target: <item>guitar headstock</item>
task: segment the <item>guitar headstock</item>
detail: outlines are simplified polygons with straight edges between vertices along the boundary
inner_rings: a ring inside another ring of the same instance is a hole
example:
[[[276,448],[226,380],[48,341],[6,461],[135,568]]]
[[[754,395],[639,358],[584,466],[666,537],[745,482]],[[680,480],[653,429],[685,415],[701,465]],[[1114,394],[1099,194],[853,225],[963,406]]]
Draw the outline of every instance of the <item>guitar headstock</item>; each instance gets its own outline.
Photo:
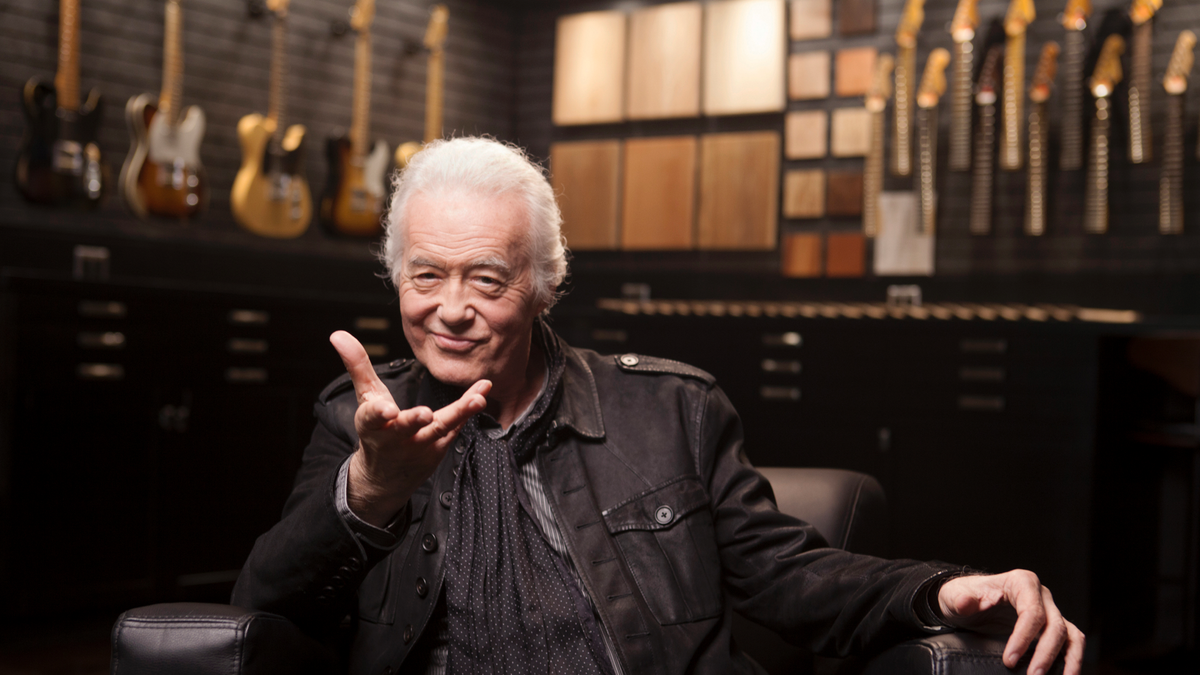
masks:
[[[916,39],[924,19],[924,0],[907,0],[903,14],[896,31],[895,38],[898,46],[911,48],[916,46]]]
[[[447,5],[439,4],[432,7],[430,18],[424,38],[424,46],[433,52],[441,51],[447,35],[449,11]]]
[[[1195,34],[1189,30],[1184,30],[1179,35],[1172,53],[1163,82],[1164,89],[1171,94],[1183,94],[1186,90],[1188,85],[1187,81],[1194,63],[1194,50],[1197,39]]]
[[[1134,25],[1141,25],[1150,20],[1162,5],[1162,0],[1133,0],[1132,4],[1129,11],[1130,18]]]
[[[1121,64],[1121,56],[1125,50],[1125,40],[1119,35],[1113,34],[1108,36],[1103,45],[1094,70],[1089,82],[1089,87],[1094,97],[1099,98],[1111,95],[1120,81],[1123,77],[1123,72]]]
[[[1087,19],[1092,11],[1091,0],[1068,0],[1067,5],[1062,15],[1061,22],[1064,28],[1068,30],[1075,30],[1080,31],[1086,29]]]
[[[946,86],[945,69],[950,60],[950,54],[946,49],[938,48],[930,53],[918,90],[917,99],[918,106],[922,108],[931,108],[936,107],[941,96],[945,92]]]
[[[1024,34],[1026,27],[1036,18],[1036,11],[1032,0],[1011,0],[1004,21],[1005,31],[1008,36],[1018,36]]]
[[[865,107],[872,112],[880,112],[885,109],[888,100],[892,94],[892,81],[891,76],[894,69],[894,59],[892,55],[884,53],[877,56],[875,71],[871,86],[865,98]]]
[[[1001,69],[1004,53],[1004,45],[996,44],[989,49],[984,60],[976,86],[976,101],[981,104],[994,104],[997,98],[996,89],[1001,77]]]
[[[1029,98],[1035,102],[1044,102],[1049,98],[1057,68],[1057,60],[1060,50],[1059,45],[1055,42],[1051,41],[1044,44],[1040,56],[1029,91]]]
[[[278,17],[282,17],[286,16],[290,2],[290,0],[266,0],[266,5],[268,9]]]
[[[977,6],[978,0],[959,0],[958,4],[951,22],[950,31],[952,38],[955,42],[964,42],[972,40],[975,34],[975,29],[979,23]]]
[[[351,27],[356,31],[361,33],[368,31],[375,15],[375,0],[357,0],[356,5],[351,10]]]

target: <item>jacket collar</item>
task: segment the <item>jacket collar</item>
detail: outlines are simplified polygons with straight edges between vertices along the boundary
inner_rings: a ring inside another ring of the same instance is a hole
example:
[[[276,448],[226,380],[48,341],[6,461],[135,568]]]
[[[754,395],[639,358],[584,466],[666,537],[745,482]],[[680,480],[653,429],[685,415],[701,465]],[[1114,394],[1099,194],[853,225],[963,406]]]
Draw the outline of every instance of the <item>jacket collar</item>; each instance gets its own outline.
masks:
[[[568,426],[581,435],[591,439],[602,439],[605,435],[598,392],[593,373],[579,352],[554,335],[566,356],[566,362],[561,384],[562,394],[555,420],[562,426]]]

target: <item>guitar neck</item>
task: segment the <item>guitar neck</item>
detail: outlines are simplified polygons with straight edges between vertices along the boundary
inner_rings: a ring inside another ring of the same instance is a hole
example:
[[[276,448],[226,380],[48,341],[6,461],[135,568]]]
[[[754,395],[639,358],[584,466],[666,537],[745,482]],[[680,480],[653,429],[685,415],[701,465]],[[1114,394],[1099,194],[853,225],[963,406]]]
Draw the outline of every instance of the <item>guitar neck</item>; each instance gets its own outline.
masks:
[[[970,169],[971,147],[973,48],[971,41],[955,42],[954,51],[954,67],[952,72],[951,93],[951,113],[948,168],[953,171],[965,171]]]
[[[1108,228],[1109,133],[1111,110],[1109,96],[1097,98],[1095,102],[1095,115],[1092,121],[1091,132],[1091,139],[1085,197],[1085,230],[1090,233],[1101,234],[1106,232]]]
[[[79,65],[80,33],[79,0],[60,0],[58,67],[55,78],[57,105],[61,108],[72,111],[78,111],[80,102]]]
[[[1025,33],[1007,36],[1004,58],[1003,77],[1003,106],[1000,163],[1002,170],[1019,170],[1022,166],[1022,134],[1024,91]]]
[[[273,28],[273,49],[270,79],[270,94],[268,112],[268,118],[275,121],[275,129],[273,139],[277,143],[282,139],[286,124],[286,16],[277,14]]]
[[[892,155],[891,171],[894,175],[907,176],[911,174],[911,161],[912,155],[911,142],[912,114],[916,72],[915,59],[915,47],[898,46],[894,74],[895,82],[893,118]]]
[[[1152,22],[1148,20],[1141,24],[1134,26],[1131,41],[1131,68],[1128,92],[1130,130],[1129,135],[1129,161],[1136,164],[1148,162],[1151,158],[1153,145],[1150,121],[1150,104],[1152,85]]]
[[[1064,47],[1062,56],[1060,81],[1062,90],[1061,154],[1059,163],[1062,170],[1079,170],[1083,165],[1083,133],[1084,127],[1082,103],[1083,99],[1084,63],[1086,52],[1085,36],[1081,30],[1067,30],[1064,39]]]
[[[933,235],[936,229],[936,199],[937,111],[936,107],[919,107],[916,114],[918,153],[918,178],[919,188],[918,193],[921,220],[919,224],[919,231],[926,235]]]
[[[1162,234],[1182,234],[1184,210],[1183,205],[1183,174],[1184,168],[1182,142],[1182,121],[1184,110],[1184,94],[1169,94],[1167,104],[1167,120],[1163,150],[1162,169],[1160,180],[1160,206],[1159,229]]]
[[[885,112],[881,110],[870,112],[871,136],[867,155],[865,159],[863,192],[864,198],[863,213],[864,236],[874,237],[879,234],[881,222],[880,211],[880,198],[883,184]]]
[[[182,95],[183,65],[182,40],[182,16],[178,0],[168,0],[165,6],[164,57],[164,71],[163,84],[159,99],[159,114],[165,115],[165,119],[172,125],[176,124],[179,118]]]
[[[979,105],[979,127],[976,131],[969,228],[971,233],[977,235],[987,235],[991,230],[992,199],[995,140],[995,103]]]
[[[444,65],[444,52],[440,47],[431,51],[428,59],[427,70],[426,107],[424,142],[428,143],[441,138],[443,134]]]
[[[364,30],[359,33],[356,45],[355,62],[355,81],[352,123],[350,131],[351,151],[354,158],[361,159],[367,154],[369,143],[369,124],[372,46],[369,32]]]
[[[1037,236],[1044,234],[1047,220],[1046,209],[1047,158],[1049,123],[1045,114],[1046,106],[1045,102],[1033,102],[1031,106],[1028,137],[1029,155],[1027,174],[1027,185],[1025,231],[1026,235]]]

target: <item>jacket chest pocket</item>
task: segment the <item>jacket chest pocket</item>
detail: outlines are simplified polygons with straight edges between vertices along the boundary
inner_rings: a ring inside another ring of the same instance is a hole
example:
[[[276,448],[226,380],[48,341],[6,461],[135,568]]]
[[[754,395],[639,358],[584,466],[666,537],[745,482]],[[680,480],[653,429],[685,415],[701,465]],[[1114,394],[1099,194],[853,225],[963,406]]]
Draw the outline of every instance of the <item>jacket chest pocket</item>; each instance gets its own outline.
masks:
[[[669,625],[711,618],[721,613],[720,566],[708,496],[697,476],[684,476],[660,485],[603,512],[606,525],[616,540],[641,592],[658,622]]]

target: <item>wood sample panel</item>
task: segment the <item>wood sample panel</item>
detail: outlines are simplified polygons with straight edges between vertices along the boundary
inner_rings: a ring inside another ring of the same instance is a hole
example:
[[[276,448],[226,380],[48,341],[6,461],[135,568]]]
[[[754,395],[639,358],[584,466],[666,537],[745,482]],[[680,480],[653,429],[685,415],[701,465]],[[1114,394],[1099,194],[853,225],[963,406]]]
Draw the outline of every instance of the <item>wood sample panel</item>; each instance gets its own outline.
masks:
[[[783,0],[720,0],[706,5],[704,29],[704,67],[703,112],[708,115],[725,115],[783,111],[786,104],[784,88],[786,53]]]
[[[782,244],[781,269],[783,276],[795,278],[809,278],[821,276],[821,254],[822,242],[821,235],[817,233],[792,233],[784,236]]]
[[[845,108],[834,110],[832,116],[831,147],[831,154],[836,157],[845,157],[866,156],[869,147],[870,127],[870,114],[864,106],[857,108]]]
[[[838,0],[839,32],[843,35],[849,35],[873,33],[876,29],[876,6],[877,0]]]
[[[629,250],[689,249],[694,247],[694,240],[697,140],[694,136],[629,139],[625,142],[621,248]]]
[[[618,244],[617,220],[621,141],[616,140],[558,143],[551,146],[551,181],[563,218],[563,233],[571,250],[592,250],[615,249]]]
[[[789,35],[792,40],[803,40],[829,37],[832,33],[832,0],[790,0],[790,12]]]
[[[829,51],[814,51],[793,54],[788,57],[788,95],[791,100],[806,100],[827,98],[830,93],[830,68],[831,60]]]
[[[786,153],[787,159],[808,159],[823,158],[827,153],[828,119],[826,111],[816,110],[814,111],[800,111],[788,113],[785,120]]]
[[[698,248],[740,250],[753,249],[768,250],[776,248],[779,193],[780,138],[777,132],[748,132],[705,135],[701,141],[701,169],[697,239]]]
[[[860,233],[833,233],[828,235],[826,242],[826,277],[862,277],[865,272],[865,236]]]
[[[827,186],[826,211],[829,216],[858,216],[862,215],[863,199],[863,173],[858,171],[831,171],[827,178]]]
[[[627,100],[626,112],[629,119],[651,119],[698,116],[700,108],[700,83],[702,8],[698,1],[654,6],[636,10],[629,17],[629,56]]]
[[[835,74],[836,81],[835,88],[836,95],[840,97],[853,97],[865,95],[870,89],[875,73],[875,65],[877,50],[872,47],[845,49],[837,51]]]
[[[625,63],[626,15],[618,11],[604,11],[561,16],[557,22],[552,119],[556,125],[589,124],[622,121],[624,109],[623,102]]]
[[[786,172],[784,186],[783,212],[785,218],[817,218],[826,214],[826,174],[822,169],[813,170],[795,170]]]

